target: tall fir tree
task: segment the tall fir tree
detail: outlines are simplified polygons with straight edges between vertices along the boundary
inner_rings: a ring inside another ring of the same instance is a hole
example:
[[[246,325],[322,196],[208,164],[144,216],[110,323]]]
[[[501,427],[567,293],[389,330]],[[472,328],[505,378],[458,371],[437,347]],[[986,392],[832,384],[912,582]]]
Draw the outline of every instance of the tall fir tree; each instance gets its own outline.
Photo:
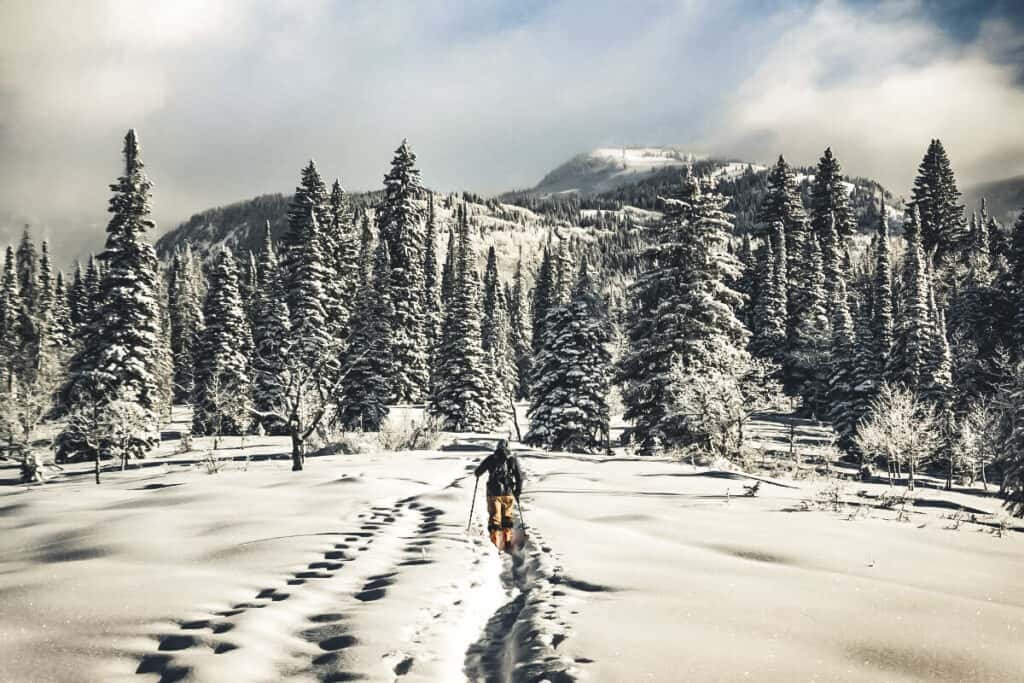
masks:
[[[778,222],[782,223],[785,237],[788,283],[791,294],[799,285],[803,276],[801,265],[807,231],[805,213],[798,184],[792,168],[781,155],[769,172],[767,178],[767,189],[760,208],[759,220],[769,225]],[[792,311],[797,299],[791,295],[789,304]]]
[[[965,235],[963,220],[963,206],[959,204],[960,195],[950,161],[940,140],[932,139],[919,167],[912,192],[911,204],[919,211],[922,248],[926,254],[934,250],[938,259],[943,261],[954,252],[963,247]]]
[[[252,361],[253,403],[255,412],[263,428],[268,434],[281,435],[287,434],[286,425],[278,415],[285,403],[284,372],[290,334],[290,322],[284,289],[283,275],[275,250],[270,226],[268,222],[258,261],[259,285],[256,300],[256,308],[252,331],[254,352]]]
[[[838,436],[840,448],[848,449],[852,444],[852,439],[857,423],[853,404],[856,381],[856,359],[855,354],[856,340],[853,322],[849,309],[845,280],[840,278],[832,291],[830,304],[831,314],[831,335],[829,355],[828,416]]]
[[[888,365],[893,343],[893,307],[892,266],[890,254],[888,228],[884,202],[881,207],[878,229],[875,241],[875,268],[872,282],[871,301],[872,319],[871,323],[873,356],[876,368],[874,374],[874,385],[879,386],[884,377],[885,369]]]
[[[759,281],[757,287],[759,293],[753,315],[751,349],[754,354],[764,358],[782,361],[786,348],[787,297],[786,257],[782,223],[774,222],[772,231],[761,249],[758,276]],[[776,253],[775,247],[781,248],[781,253]]]
[[[448,234],[446,257],[442,268],[441,285],[441,299],[443,307],[447,307],[452,298],[454,290],[456,253],[457,247],[457,231],[454,227],[450,227]],[[460,213],[461,209],[461,204],[456,210],[456,225],[460,223],[461,219]]]
[[[790,341],[790,352],[788,362],[788,379],[796,387],[803,398],[805,406],[813,416],[824,417],[827,412],[827,364],[831,334],[821,253],[817,238],[811,234],[805,243],[804,260],[805,277],[797,294],[799,302],[793,336]]]
[[[398,403],[416,402],[422,399],[429,380],[429,353],[427,317],[424,307],[424,256],[425,248],[424,223],[419,201],[423,191],[420,181],[420,173],[416,166],[416,156],[404,139],[393,158],[390,171],[384,177],[384,193],[378,212],[378,223],[382,239],[387,240],[392,269],[390,287],[394,312],[392,335],[393,376],[389,383],[393,394],[392,399]]]
[[[249,355],[253,345],[244,304],[239,290],[237,266],[230,249],[222,248],[210,276],[210,282],[203,307],[204,325],[194,357],[193,416],[193,432],[202,435],[246,434],[252,421],[252,377]]]
[[[328,203],[328,219],[324,231],[324,254],[327,273],[324,287],[327,322],[334,338],[339,344],[344,342],[348,336],[353,303],[359,286],[359,247],[350,200],[342,188],[339,181],[335,180],[331,188]]]
[[[634,431],[644,451],[649,452],[659,444],[685,442],[691,437],[685,419],[679,425],[671,415],[677,376],[719,373],[726,377],[748,361],[746,345],[748,333],[734,313],[742,304],[742,296],[726,286],[726,279],[738,275],[739,263],[725,250],[732,224],[724,210],[727,200],[716,192],[704,192],[687,168],[678,198],[665,198],[664,217],[656,229],[652,246],[645,253],[646,268],[629,289],[630,313],[627,330],[627,348],[618,364],[617,375],[626,409],[624,417],[634,422]]]
[[[427,322],[427,337],[431,349],[430,362],[430,367],[433,367],[436,349],[440,336],[440,330],[442,321],[441,286],[439,279],[436,243],[437,237],[436,217],[433,194],[429,194],[424,255],[424,306]]]
[[[528,443],[558,450],[585,451],[598,446],[608,437],[609,411],[607,400],[611,370],[611,356],[608,349],[610,327],[604,305],[589,274],[585,259],[568,302],[552,312],[545,330],[546,337],[534,368],[530,410],[530,428],[524,439]]]
[[[51,336],[51,344],[61,355],[70,349],[74,332],[74,328],[71,318],[68,302],[68,292],[62,271],[57,271],[54,289],[53,312],[53,328]]]
[[[93,312],[80,348],[71,362],[71,374],[62,392],[64,406],[75,406],[80,400],[103,404],[117,400],[137,403],[143,412],[143,422],[155,427],[155,413],[162,391],[159,386],[160,308],[158,302],[158,264],[153,248],[145,239],[145,234],[156,227],[150,216],[151,184],[144,171],[137,134],[130,129],[125,138],[123,152],[125,167],[124,174],[110,187],[113,192],[109,207],[111,219],[108,224],[106,246],[100,257],[103,273]],[[64,431],[58,449],[62,457],[81,451],[84,445],[71,429]]]
[[[548,243],[543,250],[539,267],[534,283],[531,314],[532,334],[532,343],[534,355],[540,352],[544,337],[544,326],[548,313],[552,306],[552,300],[554,293],[556,273],[551,250],[551,241],[549,236]]]
[[[482,315],[481,328],[481,338],[483,350],[489,352],[495,345],[498,338],[498,332],[495,313],[501,297],[501,292],[497,266],[496,249],[491,245],[488,250],[487,259],[483,279]]]
[[[441,420],[445,429],[452,431],[483,431],[493,426],[493,384],[487,375],[487,358],[482,346],[481,333],[481,312],[479,286],[468,223],[465,212],[461,212],[458,227],[458,239],[452,299],[446,309],[432,395],[429,406],[430,412]]]
[[[891,381],[900,383],[919,393],[926,378],[926,368],[932,348],[933,332],[929,306],[930,285],[928,279],[924,253],[921,246],[919,230],[911,230],[907,232],[908,243],[903,269],[901,299],[897,317],[894,321],[894,341],[885,376]],[[910,217],[910,225],[917,225],[915,206]]]
[[[390,288],[392,268],[387,241],[382,235],[377,241],[373,256],[372,269],[367,276],[370,284],[359,292],[353,317],[350,342],[343,356],[342,366],[344,377],[338,399],[338,419],[343,428],[350,430],[378,431],[389,411],[388,404],[392,391],[389,382],[392,375],[391,341],[394,310]],[[373,242],[363,241],[367,247]]]
[[[842,176],[841,167],[830,148],[826,148],[818,163],[811,189],[810,224],[823,246],[827,243],[831,224],[840,238],[851,237],[857,230],[856,220],[850,207],[848,190]]]
[[[0,387],[9,387],[16,367],[15,363],[21,347],[22,338],[20,329],[21,321],[21,309],[14,249],[9,245],[6,249],[2,282],[0,282],[0,359],[3,374],[0,378]]]
[[[522,258],[520,253],[513,276],[512,286],[510,291],[509,312],[510,348],[515,360],[517,383],[515,398],[522,399],[529,397],[529,385],[532,369],[532,350],[529,333],[528,306],[526,299],[526,286],[523,280],[522,263]]]
[[[178,401],[191,400],[194,386],[193,373],[199,341],[203,326],[203,297],[199,280],[202,276],[188,243],[183,250],[178,251],[172,259],[168,285],[168,313],[170,328],[169,342],[173,368],[173,400]]]

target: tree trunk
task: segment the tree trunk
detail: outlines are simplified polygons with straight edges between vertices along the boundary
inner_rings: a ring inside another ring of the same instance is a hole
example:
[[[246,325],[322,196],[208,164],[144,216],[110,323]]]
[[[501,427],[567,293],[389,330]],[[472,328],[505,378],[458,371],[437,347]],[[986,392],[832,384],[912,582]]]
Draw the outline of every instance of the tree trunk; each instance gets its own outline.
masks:
[[[96,449],[94,459],[95,484],[100,484],[100,454],[99,449]]]
[[[988,489],[986,474],[986,469],[983,461],[980,468],[984,491],[985,490],[987,493]]]
[[[522,438],[520,428],[517,417],[516,408],[513,400],[510,397],[511,414],[516,433],[516,439],[521,442]]]
[[[292,471],[303,471],[304,455],[304,441],[302,440],[298,431],[293,430],[291,435],[292,443]]]
[[[909,458],[907,467],[908,475],[908,488],[910,491],[914,491],[914,462],[912,458]]]
[[[952,488],[952,483],[954,464],[954,458],[952,449],[950,448],[948,455],[948,466],[945,490],[950,491]]]

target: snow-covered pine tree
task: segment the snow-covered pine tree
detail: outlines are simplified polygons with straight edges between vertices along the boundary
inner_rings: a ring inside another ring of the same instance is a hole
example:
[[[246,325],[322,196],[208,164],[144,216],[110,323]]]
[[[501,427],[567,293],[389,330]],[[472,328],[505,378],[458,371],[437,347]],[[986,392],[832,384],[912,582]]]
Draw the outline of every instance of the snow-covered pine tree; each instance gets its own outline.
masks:
[[[482,327],[482,342],[489,337],[491,345],[484,351],[487,368],[487,374],[491,381],[490,394],[490,417],[495,425],[503,424],[511,413],[512,402],[517,386],[517,374],[510,342],[510,331],[506,297],[500,290],[502,285],[496,281],[495,289],[498,290],[491,316],[483,320]]]
[[[918,209],[920,217],[921,243],[925,254],[934,250],[938,259],[943,262],[952,252],[962,248],[965,235],[963,220],[963,206],[958,203],[960,195],[950,161],[940,140],[932,139],[919,167],[912,192],[911,205]]]
[[[611,357],[607,347],[610,337],[610,327],[604,305],[589,274],[585,259],[569,300],[550,315],[545,331],[546,337],[534,368],[530,410],[530,428],[525,437],[526,443],[558,450],[587,451],[602,444],[608,433],[609,410],[607,402],[611,369]]]
[[[21,305],[20,301],[14,249],[8,245],[6,249],[2,283],[0,283],[0,364],[2,364],[2,376],[0,376],[0,386],[9,386],[15,369],[15,362],[21,347],[22,339],[20,330],[21,318]]]
[[[786,349],[787,294],[785,245],[781,221],[772,224],[772,230],[761,249],[757,289],[759,293],[753,315],[753,336],[750,350],[757,356],[779,362],[783,359]],[[775,247],[781,248],[782,254],[776,254]]]
[[[828,415],[839,438],[840,447],[846,449],[850,448],[856,427],[855,415],[852,405],[854,388],[856,381],[855,335],[853,323],[848,306],[848,297],[844,278],[840,278],[836,282],[832,292],[830,304],[831,312],[831,338],[829,358]]]
[[[289,311],[289,353],[297,355],[304,367],[328,378],[334,377],[337,370],[338,343],[327,324],[324,283],[329,273],[322,250],[321,228],[317,215],[318,200],[313,192],[305,189],[307,185],[317,188],[315,166],[311,163],[304,172],[303,184],[297,189],[289,210],[289,226],[285,238],[281,262],[283,267],[286,299]]]
[[[753,313],[757,305],[758,272],[759,264],[753,249],[749,232],[743,235],[738,255],[738,259],[742,266],[742,272],[736,284],[736,289],[745,296],[745,304],[739,313],[741,319],[748,328],[753,330]]]
[[[893,306],[892,267],[890,254],[887,216],[884,201],[881,206],[879,223],[875,243],[875,269],[872,284],[871,300],[873,348],[876,367],[874,374],[874,385],[880,386],[885,370],[888,365],[893,343]]]
[[[850,398],[850,420],[853,425],[858,425],[868,412],[879,388],[878,362],[874,355],[876,342],[872,324],[874,320],[869,300],[857,296],[851,309],[851,314],[853,319],[855,344],[853,352],[853,359]]]
[[[158,264],[152,246],[145,241],[145,234],[156,227],[150,216],[150,182],[144,171],[137,134],[130,129],[125,138],[123,150],[125,173],[110,187],[113,193],[108,210],[112,215],[107,227],[107,241],[100,258],[104,266],[99,291],[95,298],[95,308],[80,348],[71,362],[71,374],[62,392],[64,406],[73,407],[80,400],[102,404],[120,400],[138,404],[145,413],[145,421],[155,428],[156,417],[153,412],[160,400],[159,374],[160,312],[158,301]],[[58,452],[63,458],[82,451],[84,445],[72,431],[66,430],[59,439]]]
[[[84,287],[83,279],[84,277],[80,262],[76,259],[75,266],[70,285],[67,288],[67,302],[71,325],[72,336],[74,336],[79,328],[83,323],[83,318],[85,311],[85,305],[83,293]]]
[[[359,247],[350,200],[336,179],[332,185],[328,202],[329,217],[324,232],[324,254],[327,270],[327,275],[324,285],[327,322],[337,343],[343,343],[348,335],[353,303],[359,286]]]
[[[443,307],[447,307],[452,298],[454,290],[456,253],[457,239],[457,230],[453,227],[449,227],[446,256],[442,269],[441,284],[441,299]],[[456,214],[455,223],[459,224],[461,217],[462,206],[460,204],[456,209]]]
[[[170,350],[173,367],[173,401],[190,401],[193,391],[193,373],[195,362],[195,355],[203,325],[203,300],[199,280],[203,274],[195,269],[197,264],[187,243],[184,248],[176,253],[172,260],[168,284],[168,313],[170,328]]]
[[[779,159],[769,172],[767,178],[767,189],[760,208],[759,220],[770,225],[777,221],[783,224],[787,261],[788,288],[790,293],[789,302],[791,309],[796,303],[796,299],[793,295],[803,276],[801,265],[804,252],[804,243],[807,234],[806,217],[802,202],[800,190],[793,171],[781,154]]]
[[[427,336],[431,351],[429,367],[433,368],[437,345],[439,341],[442,321],[441,290],[441,284],[439,280],[436,244],[437,236],[436,217],[433,194],[429,194],[424,255],[424,307],[427,323]]]
[[[343,379],[339,387],[337,420],[344,430],[378,431],[389,411],[388,402],[392,392],[388,382],[392,375],[391,341],[394,312],[390,290],[392,267],[389,256],[388,241],[380,235],[373,253],[372,270],[367,274],[368,286],[363,287],[358,294],[352,320],[349,343],[342,357]],[[364,253],[373,242],[371,234],[368,239],[364,236]]]
[[[522,269],[522,258],[520,254],[513,277],[509,306],[509,342],[516,366],[517,387],[515,397],[519,399],[527,398],[529,394],[529,385],[532,369],[532,349],[529,336],[528,305],[526,299],[526,291]]]
[[[554,292],[556,274],[551,249],[551,240],[549,235],[548,242],[543,251],[538,271],[534,283],[531,314],[532,340],[533,352],[535,356],[539,353],[544,340],[544,325],[549,311],[552,306],[552,299]]]
[[[427,320],[423,297],[424,285],[424,223],[419,201],[423,191],[420,181],[420,171],[415,167],[416,157],[404,139],[393,158],[390,171],[384,177],[384,195],[378,210],[378,224],[382,238],[387,240],[392,269],[390,289],[394,311],[392,334],[392,376],[389,385],[393,393],[392,399],[398,403],[418,402],[422,399],[429,380],[429,347],[427,335]]]
[[[38,254],[31,236],[30,227],[26,225],[23,231],[21,240],[16,254],[19,294],[24,317],[34,322],[36,316],[39,297],[38,284],[39,271]]]
[[[481,331],[481,343],[485,352],[489,352],[494,346],[497,340],[498,332],[495,317],[495,310],[499,303],[501,295],[495,248],[492,244],[488,250],[487,259],[482,283],[483,289]]]
[[[458,239],[452,298],[446,309],[432,395],[429,404],[430,413],[441,420],[445,429],[451,431],[481,431],[493,427],[491,381],[486,375],[487,363],[482,346],[478,279],[474,265],[475,261],[466,213],[461,211],[458,226]]]
[[[843,179],[840,164],[827,147],[817,165],[811,189],[810,223],[824,249],[829,243],[830,223],[840,238],[850,237],[856,230],[856,221],[849,204],[849,193]]]
[[[732,224],[724,209],[727,199],[712,191],[702,192],[697,180],[687,167],[679,197],[664,199],[664,218],[656,228],[652,246],[645,253],[646,268],[629,289],[629,319],[627,325],[627,348],[618,364],[616,379],[622,388],[626,419],[633,421],[635,434],[644,452],[650,452],[661,443],[685,443],[699,435],[690,434],[685,415],[670,415],[676,402],[679,379],[720,373],[725,377],[750,363],[745,349],[748,333],[734,313],[742,303],[742,296],[724,285],[727,278],[738,276],[739,263],[725,250]]]
[[[205,322],[194,357],[193,416],[193,432],[202,435],[246,434],[252,422],[252,376],[249,357],[253,344],[248,321],[239,289],[237,267],[231,250],[225,247],[220,253],[210,275],[210,281],[203,307],[203,318]]]
[[[265,433],[276,435],[288,434],[286,426],[278,415],[285,403],[283,376],[285,371],[285,356],[288,352],[289,329],[290,323],[281,270],[275,251],[270,226],[268,222],[258,261],[259,287],[256,300],[256,312],[253,324],[253,352],[252,356],[253,406]]]
[[[94,256],[90,255],[83,279],[81,306],[82,310],[82,315],[78,330],[79,334],[86,335],[86,329],[91,323],[99,307],[101,283],[100,267]]]
[[[57,271],[54,289],[53,312],[53,327],[50,340],[51,345],[59,354],[63,354],[70,349],[74,333],[74,329],[71,319],[68,303],[68,292],[62,271]]]
[[[793,336],[791,340],[787,380],[794,383],[804,400],[804,405],[815,416],[824,417],[827,412],[828,353],[831,335],[821,251],[816,236],[808,235],[805,245],[804,266],[805,277],[797,293],[799,305]]]
[[[903,269],[901,299],[894,325],[894,339],[885,374],[889,381],[899,383],[917,393],[921,392],[925,378],[927,364],[933,337],[932,321],[929,312],[929,286],[925,259],[920,242],[920,230],[913,228],[918,225],[917,208],[913,206],[907,220],[911,229],[906,232],[907,248]]]

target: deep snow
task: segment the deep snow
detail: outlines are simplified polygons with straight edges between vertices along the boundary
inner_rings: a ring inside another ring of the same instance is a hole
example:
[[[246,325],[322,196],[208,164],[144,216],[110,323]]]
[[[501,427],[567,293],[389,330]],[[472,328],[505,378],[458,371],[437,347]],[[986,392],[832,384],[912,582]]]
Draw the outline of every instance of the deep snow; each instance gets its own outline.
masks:
[[[908,523],[896,521],[897,511],[872,506],[889,486],[818,479],[763,480],[758,498],[742,497],[745,476],[658,459],[555,454],[519,449],[527,480],[523,503],[531,543],[520,557],[499,556],[485,539],[483,494],[478,492],[472,530],[465,531],[474,482],[469,468],[493,445],[493,438],[460,436],[446,450],[311,457],[303,473],[290,473],[285,439],[265,438],[243,450],[230,438],[218,454],[233,458],[218,474],[208,474],[196,454],[175,455],[172,441],[143,467],[104,474],[103,485],[93,485],[85,464],[41,487],[0,487],[0,680],[148,680],[504,680],[1023,680],[1024,537],[1015,531],[1000,539],[989,532],[999,503],[976,492],[920,489]],[[979,524],[945,519],[957,506],[977,511]],[[841,510],[822,503],[834,489]]]

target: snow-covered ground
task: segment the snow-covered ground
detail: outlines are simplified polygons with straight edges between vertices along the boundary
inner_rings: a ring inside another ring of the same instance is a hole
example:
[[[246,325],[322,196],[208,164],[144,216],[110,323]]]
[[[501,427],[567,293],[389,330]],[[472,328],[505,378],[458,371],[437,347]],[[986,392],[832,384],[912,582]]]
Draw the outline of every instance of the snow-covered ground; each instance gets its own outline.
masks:
[[[177,454],[172,440],[142,466],[104,474],[100,487],[92,483],[88,465],[77,465],[41,487],[0,487],[0,680],[161,681],[524,680],[665,681],[692,680],[1024,680],[1024,580],[1024,534],[991,534],[999,502],[975,489],[946,492],[922,486],[905,514],[881,505],[880,495],[903,490],[819,476],[762,481],[757,498],[742,495],[754,480],[739,474],[651,458],[587,456],[518,450],[528,478],[522,504],[531,540],[521,557],[499,556],[485,539],[483,492],[479,490],[471,531],[466,530],[473,490],[472,466],[494,445],[490,436],[450,438],[440,451],[311,456],[303,473],[290,473],[285,439],[266,438],[243,449],[231,438],[218,453],[225,465],[211,475],[198,453]],[[768,420],[758,431],[764,440],[785,426]]]

